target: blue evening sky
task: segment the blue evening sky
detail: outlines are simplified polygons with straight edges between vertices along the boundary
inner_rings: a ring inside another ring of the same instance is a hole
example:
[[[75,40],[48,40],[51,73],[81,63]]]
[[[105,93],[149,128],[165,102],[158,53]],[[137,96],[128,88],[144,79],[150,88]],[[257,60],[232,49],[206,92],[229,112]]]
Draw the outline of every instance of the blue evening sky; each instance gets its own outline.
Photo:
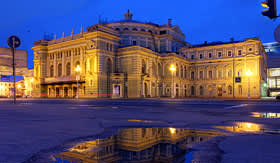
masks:
[[[134,15],[134,20],[147,21],[151,21],[158,24],[166,24],[169,17],[173,19],[173,23],[179,26],[186,36],[186,40],[192,44],[198,44],[206,41],[229,41],[232,36],[236,40],[242,40],[245,38],[258,36],[264,43],[269,42],[274,42],[273,33],[278,24],[279,20],[273,21],[261,15],[261,11],[264,9],[260,4],[262,0],[167,0],[75,0],[9,0],[4,0],[0,2],[0,46],[8,47],[6,41],[9,36],[13,34],[17,35],[23,40],[20,49],[28,50],[28,64],[29,68],[33,68],[33,52],[31,49],[33,42],[44,37],[44,33],[57,33],[58,37],[61,37],[63,31],[67,35],[71,34],[72,28],[77,34],[80,30],[81,25],[85,30],[87,26],[98,23],[98,18],[100,15],[103,19],[114,20],[123,19],[123,14],[129,9]]]

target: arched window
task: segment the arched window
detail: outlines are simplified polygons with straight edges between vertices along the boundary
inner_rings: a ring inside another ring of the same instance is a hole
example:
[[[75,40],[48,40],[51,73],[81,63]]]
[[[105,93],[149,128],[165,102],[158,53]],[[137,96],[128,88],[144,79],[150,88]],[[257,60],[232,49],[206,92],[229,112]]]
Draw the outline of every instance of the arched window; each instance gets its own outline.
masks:
[[[122,29],[125,31],[130,30],[127,28]]]
[[[50,77],[54,77],[54,66],[52,64],[50,67]]]
[[[142,32],[146,32],[146,30],[145,29],[141,29]]]
[[[108,73],[112,73],[112,63],[111,59],[108,58],[106,61],[106,72]]]
[[[153,76],[156,76],[157,75],[157,71],[155,70],[157,70],[156,65],[153,61],[152,66],[152,72]]]
[[[228,77],[232,77],[232,70],[230,70],[232,69],[228,70]]]
[[[163,75],[163,71],[162,67],[160,63],[158,63],[158,73],[161,78]]]
[[[144,73],[145,75],[146,71],[146,64],[145,60],[142,60],[142,73]]]
[[[116,31],[120,31],[120,29],[119,28],[115,28]]]
[[[139,31],[135,28],[131,29],[134,31]]]
[[[58,69],[57,67],[58,71],[57,70],[58,74],[59,77],[62,76],[62,64],[58,64]]]
[[[203,86],[200,86],[200,95],[202,96],[204,91],[203,90]]]
[[[193,86],[191,86],[191,95],[194,96],[195,94],[195,87]]]
[[[79,64],[80,67],[80,62],[78,60],[75,65],[75,69]]]
[[[187,78],[187,70],[185,65],[184,68],[184,78]]]
[[[66,64],[66,76],[70,76],[71,74],[71,66],[69,62]]]
[[[232,95],[232,86],[228,86],[228,94],[231,95]]]
[[[179,67],[177,63],[176,65],[176,75],[178,78],[179,74]]]
[[[184,70],[182,65],[181,64],[180,73],[181,78],[183,78],[183,74],[184,74],[183,70]]]
[[[242,95],[242,86],[240,85],[239,84],[238,89],[239,95]]]
[[[212,96],[213,90],[212,86],[210,85],[209,84],[208,89],[209,96]]]

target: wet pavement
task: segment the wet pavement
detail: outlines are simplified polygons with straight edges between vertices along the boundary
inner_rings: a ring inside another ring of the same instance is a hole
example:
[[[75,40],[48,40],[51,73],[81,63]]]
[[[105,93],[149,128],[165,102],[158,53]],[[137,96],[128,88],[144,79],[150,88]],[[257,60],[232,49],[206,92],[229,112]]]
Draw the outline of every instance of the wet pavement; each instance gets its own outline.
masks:
[[[265,101],[199,100],[31,100],[29,101],[23,100],[15,105],[10,104],[9,101],[0,101],[0,132],[0,162],[32,162],[39,154],[51,152],[50,158],[55,159],[51,155],[57,155],[68,150],[88,138],[92,141],[107,133],[107,138],[117,133],[120,129],[133,128],[169,128],[189,130],[193,129],[200,130],[212,130],[226,134],[214,138],[191,148],[196,150],[184,154],[187,158],[201,156],[208,159],[218,158],[217,162],[248,162],[252,161],[259,162],[280,162],[277,152],[280,144],[279,134],[280,122],[280,118],[269,118],[253,117],[252,112],[263,113],[280,113],[280,103],[275,101]],[[247,125],[238,127],[238,123]],[[204,151],[208,151],[209,155],[205,155]],[[251,129],[246,131],[246,127]],[[106,133],[113,130],[114,132]],[[68,144],[67,148],[63,147]],[[102,139],[106,139],[105,135]]]

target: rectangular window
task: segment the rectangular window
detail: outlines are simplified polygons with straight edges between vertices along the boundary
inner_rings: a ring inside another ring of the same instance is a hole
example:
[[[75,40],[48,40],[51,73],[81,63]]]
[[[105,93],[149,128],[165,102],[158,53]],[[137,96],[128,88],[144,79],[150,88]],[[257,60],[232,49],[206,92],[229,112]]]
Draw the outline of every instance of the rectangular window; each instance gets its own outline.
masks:
[[[218,78],[221,79],[222,77],[222,70],[218,70]]]
[[[212,79],[212,71],[209,71],[208,74],[208,78],[211,79]]]
[[[242,50],[238,50],[238,55],[242,55]]]
[[[238,88],[239,92],[239,95],[242,95],[242,86],[240,84]]]
[[[209,58],[212,58],[212,53],[209,53]]]
[[[229,57],[232,56],[232,51],[228,51],[228,55]]]
[[[200,59],[203,59],[203,54],[200,54]]]
[[[132,43],[132,45],[137,45],[137,44],[136,40],[133,40]]]
[[[200,71],[199,74],[200,79],[203,79],[203,71]]]
[[[218,52],[218,57],[222,57],[222,52]]]
[[[228,77],[232,77],[232,71],[231,68],[228,72]]]
[[[194,72],[191,72],[191,80],[194,80]]]
[[[193,60],[194,59],[194,55],[191,55],[191,59]]]

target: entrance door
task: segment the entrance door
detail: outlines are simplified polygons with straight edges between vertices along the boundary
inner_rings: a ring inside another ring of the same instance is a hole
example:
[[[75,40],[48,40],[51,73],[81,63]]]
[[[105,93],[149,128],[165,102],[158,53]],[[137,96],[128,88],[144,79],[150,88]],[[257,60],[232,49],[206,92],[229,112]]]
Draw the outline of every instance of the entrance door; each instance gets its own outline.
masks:
[[[144,96],[147,97],[148,95],[148,88],[147,83],[144,83]]]
[[[218,86],[217,91],[218,96],[222,96],[222,87],[220,86]]]
[[[114,85],[114,88],[113,93],[115,97],[120,97],[120,86],[118,85]]]
[[[64,97],[68,97],[68,88],[66,86],[64,89]]]
[[[77,94],[77,87],[73,87],[73,98],[75,98]]]
[[[56,97],[59,97],[60,95],[60,93],[59,90],[60,92],[59,88],[56,88]]]

